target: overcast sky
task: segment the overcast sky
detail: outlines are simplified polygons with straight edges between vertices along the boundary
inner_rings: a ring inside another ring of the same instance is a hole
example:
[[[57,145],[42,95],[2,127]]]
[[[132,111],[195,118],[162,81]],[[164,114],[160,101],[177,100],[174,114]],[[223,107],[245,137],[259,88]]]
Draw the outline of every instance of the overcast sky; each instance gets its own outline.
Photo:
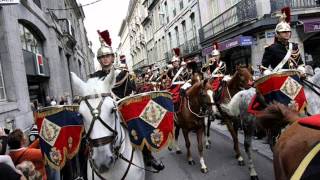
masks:
[[[112,43],[113,50],[115,51],[118,45],[120,40],[118,34],[123,19],[126,17],[129,0],[104,0],[88,6],[83,7],[85,15],[85,21],[84,21],[87,32],[88,38],[93,44],[93,50],[96,55],[97,49],[101,46],[98,38],[97,30],[103,31],[108,29],[111,35]],[[82,5],[90,3],[97,0],[78,0]]]

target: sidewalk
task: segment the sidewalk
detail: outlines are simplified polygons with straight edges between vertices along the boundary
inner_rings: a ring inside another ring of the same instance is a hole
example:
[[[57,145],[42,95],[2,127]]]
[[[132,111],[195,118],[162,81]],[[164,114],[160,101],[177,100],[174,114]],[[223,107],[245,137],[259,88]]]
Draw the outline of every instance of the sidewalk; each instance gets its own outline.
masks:
[[[263,141],[265,140],[255,140],[253,137],[252,145],[252,149],[265,157],[271,160],[273,160],[273,154],[268,144],[264,144]],[[230,134],[230,133],[225,125],[221,125],[219,124],[220,120],[215,120],[215,121],[211,123],[211,129],[214,130],[220,134],[225,136],[228,137],[232,142],[232,138]],[[243,145],[244,143],[244,138],[243,131],[238,131],[238,135],[239,143]],[[245,159],[246,154],[242,154],[242,155]],[[211,140],[214,141],[214,138]]]

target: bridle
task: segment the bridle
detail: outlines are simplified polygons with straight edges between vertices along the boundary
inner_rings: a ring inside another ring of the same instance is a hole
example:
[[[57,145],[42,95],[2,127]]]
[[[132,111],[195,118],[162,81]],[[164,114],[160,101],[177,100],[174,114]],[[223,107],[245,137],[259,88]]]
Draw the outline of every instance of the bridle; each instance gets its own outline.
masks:
[[[97,167],[94,165],[94,161],[92,158],[93,152],[92,147],[98,147],[103,146],[111,143],[111,147],[112,152],[115,157],[115,161],[120,158],[129,164],[124,174],[120,180],[124,180],[128,173],[131,166],[132,165],[149,172],[157,173],[160,171],[154,171],[143,168],[133,163],[133,158],[135,149],[133,147],[131,154],[130,159],[125,158],[120,151],[125,138],[122,132],[121,125],[120,126],[120,142],[117,146],[116,143],[119,138],[119,134],[117,131],[117,125],[119,120],[118,118],[116,104],[113,100],[114,106],[112,112],[114,115],[114,119],[115,125],[114,129],[104,122],[100,116],[101,112],[101,108],[106,97],[113,98],[112,93],[102,93],[100,94],[96,94],[84,96],[80,101],[84,101],[89,109],[92,116],[92,120],[90,124],[89,128],[85,136],[86,143],[89,149],[89,158],[88,158],[92,171],[92,179],[94,180],[94,172],[101,180],[106,180],[98,171]],[[90,137],[94,124],[97,120],[105,127],[112,132],[112,136],[106,136],[99,138],[93,139]],[[95,108],[92,107],[88,100],[91,99],[96,99],[102,97],[97,107]]]
[[[103,146],[111,143],[113,148],[112,147],[112,152],[118,151],[120,147],[122,142],[118,146],[114,146],[118,138],[118,132],[116,131],[117,127],[118,117],[116,113],[116,105],[114,102],[114,107],[112,113],[114,113],[114,117],[115,125],[114,129],[112,128],[102,120],[100,116],[101,112],[101,107],[106,97],[108,97],[112,98],[112,97],[111,93],[103,93],[99,95],[98,94],[90,95],[86,96],[82,98],[82,101],[84,101],[89,109],[92,116],[92,120],[90,124],[89,128],[86,134],[85,138],[90,148]],[[110,131],[112,132],[112,135],[94,139],[93,140],[90,136],[92,132],[93,127],[96,121],[98,121],[105,127]],[[101,97],[101,100],[96,108],[92,107],[88,100],[90,99],[94,99],[98,98]],[[121,135],[122,137],[122,132]]]
[[[98,171],[96,166],[94,164],[94,160],[92,159],[93,151],[92,147],[98,147],[103,146],[109,144],[111,144],[111,150],[114,156],[115,156],[117,160],[121,153],[119,152],[123,143],[125,138],[123,136],[121,128],[120,131],[120,142],[117,146],[116,143],[119,138],[119,134],[117,131],[117,125],[119,120],[116,111],[116,105],[114,101],[114,107],[112,111],[114,115],[115,128],[111,128],[108,124],[104,122],[100,116],[101,114],[101,108],[106,97],[112,98],[112,94],[110,93],[102,93],[100,94],[88,95],[82,98],[81,101],[84,101],[89,109],[92,116],[92,119],[88,130],[85,136],[85,139],[87,143],[87,145],[89,149],[89,158],[88,158],[90,165],[92,169],[92,178],[94,178],[94,173],[100,178],[103,180],[106,180]],[[112,134],[111,136],[106,136],[99,138],[93,139],[90,137],[94,124],[98,121],[106,128],[113,133]],[[95,108],[92,107],[88,100],[91,99],[95,99],[100,98],[101,96],[101,99],[97,107]],[[125,174],[123,178],[121,179],[124,179],[128,171],[131,164],[130,163]],[[131,162],[133,157],[133,153],[132,153],[130,162]]]
[[[190,99],[187,95],[186,99],[187,101],[187,107],[190,112],[195,116],[198,118],[203,118],[208,116],[208,114],[204,114],[202,115],[201,113],[197,113],[192,110],[190,104]],[[209,95],[205,93],[205,90],[203,86],[206,86],[204,85],[208,82],[207,81],[203,81],[205,82],[202,82],[200,92],[199,94],[201,99],[204,96]],[[202,104],[201,107],[202,108],[204,108],[207,112],[207,107],[212,106],[215,104],[213,103],[209,102],[211,103]]]

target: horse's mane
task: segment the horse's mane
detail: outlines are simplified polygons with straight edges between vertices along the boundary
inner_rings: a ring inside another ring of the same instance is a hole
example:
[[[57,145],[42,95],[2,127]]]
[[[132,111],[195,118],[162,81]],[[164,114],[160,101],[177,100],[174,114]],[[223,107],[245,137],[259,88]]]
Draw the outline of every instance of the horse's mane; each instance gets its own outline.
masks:
[[[187,95],[191,96],[195,96],[200,92],[199,89],[200,87],[201,89],[202,82],[201,84],[201,80],[200,82],[197,82],[190,87],[187,91]]]
[[[94,78],[90,78],[86,83],[85,89],[84,92],[84,96],[87,95],[95,94],[108,93],[104,85],[104,81],[100,78],[96,77]]]
[[[263,111],[262,112],[257,114],[256,116],[258,120],[258,122],[262,127],[266,129],[281,128],[285,127],[287,124],[291,124],[292,123],[298,119],[298,113],[292,110],[288,107],[280,103],[276,102],[269,106]]]

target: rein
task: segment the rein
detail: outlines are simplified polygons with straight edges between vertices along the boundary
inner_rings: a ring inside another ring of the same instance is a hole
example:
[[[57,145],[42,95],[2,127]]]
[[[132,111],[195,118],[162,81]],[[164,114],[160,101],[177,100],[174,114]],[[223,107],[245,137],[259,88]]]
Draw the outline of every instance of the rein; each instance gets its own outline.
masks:
[[[187,100],[188,110],[194,115],[199,118],[203,118],[207,116],[208,115],[200,115],[191,110],[190,103],[190,101],[188,97],[186,98]]]
[[[315,93],[319,96],[320,96],[320,92],[318,91],[320,91],[320,87],[317,85],[305,79],[302,80],[304,81],[302,81],[304,85],[305,85],[309,88]],[[319,90],[316,90],[317,89]]]

